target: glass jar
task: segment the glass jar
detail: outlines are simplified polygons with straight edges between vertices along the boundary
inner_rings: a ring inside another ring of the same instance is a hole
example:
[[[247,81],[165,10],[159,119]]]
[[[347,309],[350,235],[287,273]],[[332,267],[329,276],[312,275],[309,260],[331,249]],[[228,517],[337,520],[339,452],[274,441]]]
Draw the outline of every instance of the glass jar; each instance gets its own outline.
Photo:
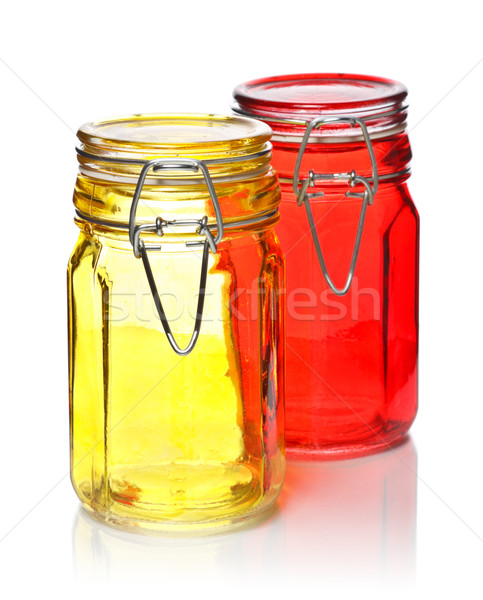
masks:
[[[139,115],[83,125],[79,131],[79,172],[73,196],[80,234],[68,266],[70,365],[71,465],[73,486],[84,506],[97,517],[115,525],[175,532],[233,525],[260,514],[272,504],[280,491],[284,474],[283,408],[284,404],[283,357],[283,298],[277,291],[284,286],[284,263],[274,232],[281,193],[271,162],[270,127],[247,118],[207,115]]]
[[[282,190],[281,217],[277,230],[286,259],[287,276],[286,369],[286,449],[294,456],[336,458],[370,453],[402,441],[417,413],[418,293],[419,218],[407,188],[411,152],[406,129],[406,88],[398,82],[374,77],[339,74],[302,74],[261,79],[240,85],[234,90],[234,111],[264,120],[274,130],[272,164],[278,172]]]

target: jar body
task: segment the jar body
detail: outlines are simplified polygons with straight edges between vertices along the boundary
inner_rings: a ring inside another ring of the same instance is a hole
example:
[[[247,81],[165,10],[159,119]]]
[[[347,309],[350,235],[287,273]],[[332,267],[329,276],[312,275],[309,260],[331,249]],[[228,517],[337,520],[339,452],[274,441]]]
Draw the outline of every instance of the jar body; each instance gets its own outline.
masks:
[[[284,263],[274,230],[281,190],[270,163],[269,128],[254,121],[213,115],[140,115],[85,125],[80,131],[79,172],[73,197],[80,234],[68,266],[71,446],[71,477],[76,492],[85,507],[96,517],[116,526],[177,533],[232,526],[262,514],[274,503],[283,482],[285,466],[283,425],[284,405],[284,298],[278,291],[284,287]]]
[[[338,73],[307,73],[269,77],[242,83],[234,89],[234,112],[266,121],[274,130],[272,163],[279,175],[282,186],[281,219],[277,229],[286,258],[287,278],[287,359],[286,436],[288,453],[299,457],[344,458],[376,452],[402,441],[415,417],[417,405],[419,217],[405,185],[410,173],[411,150],[407,133],[407,90],[401,82],[374,76]]]
[[[220,244],[219,252],[210,258],[204,319],[198,343],[192,353],[182,358],[173,352],[159,323],[141,261],[135,259],[127,244],[123,246],[87,228],[81,233],[68,267],[71,368],[72,481],[82,503],[107,521],[130,526],[173,528],[232,524],[266,508],[277,496],[283,480],[284,467],[282,419],[283,411],[281,296],[277,293],[283,277],[283,263],[273,230]],[[152,270],[163,288],[167,315],[171,316],[173,332],[182,345],[189,338],[193,325],[201,252],[181,250],[151,253]],[[256,280],[260,293],[252,298],[240,291],[251,289]]]
[[[401,441],[415,418],[417,409],[418,295],[418,256],[419,218],[405,183],[382,183],[373,205],[368,208],[356,270],[350,290],[345,296],[337,296],[328,287],[322,275],[308,224],[289,187],[282,188],[281,219],[278,230],[287,265],[286,372],[286,441],[289,454],[302,457],[318,456],[341,457],[371,453]],[[310,202],[329,273],[338,285],[344,281],[350,261],[360,210],[360,200],[347,198],[336,192]]]

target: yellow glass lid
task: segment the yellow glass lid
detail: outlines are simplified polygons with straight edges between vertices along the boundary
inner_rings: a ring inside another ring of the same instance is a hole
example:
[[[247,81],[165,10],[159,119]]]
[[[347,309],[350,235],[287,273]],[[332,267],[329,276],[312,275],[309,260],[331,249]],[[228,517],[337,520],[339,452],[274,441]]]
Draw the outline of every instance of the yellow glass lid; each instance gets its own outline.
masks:
[[[269,126],[259,121],[247,117],[197,114],[160,114],[146,115],[140,114],[84,124],[79,130],[77,135],[81,143],[80,156],[86,155],[105,161],[110,159],[147,160],[163,157],[186,157],[209,161],[208,165],[215,174],[227,170],[218,168],[223,164],[230,165],[229,171],[233,172],[237,162],[236,157],[246,160],[259,154],[269,155],[271,131]]]

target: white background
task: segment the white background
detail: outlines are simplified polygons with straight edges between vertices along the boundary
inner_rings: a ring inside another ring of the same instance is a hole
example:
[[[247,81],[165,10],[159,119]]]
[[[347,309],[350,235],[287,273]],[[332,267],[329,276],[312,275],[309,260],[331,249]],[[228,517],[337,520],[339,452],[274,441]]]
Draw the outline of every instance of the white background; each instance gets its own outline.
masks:
[[[313,596],[349,597],[384,594],[421,598],[446,592],[470,598],[482,597],[481,568],[483,556],[482,331],[481,234],[483,218],[481,124],[483,85],[482,12],[478,2],[377,2],[373,1],[221,2],[52,2],[5,2],[0,25],[1,304],[2,326],[0,446],[0,565],[2,598],[100,596],[109,593],[122,597],[140,596],[148,584],[151,593],[219,597],[292,596],[310,588]],[[353,462],[290,467],[278,514],[257,529],[215,537],[178,540],[150,539],[110,531],[78,514],[78,502],[69,483],[65,267],[76,237],[71,200],[76,170],[75,131],[82,122],[130,113],[171,111],[228,112],[231,92],[235,84],[264,75],[303,72],[332,71],[375,74],[401,80],[410,90],[410,134],[414,155],[410,189],[421,214],[421,286],[420,409],[409,444],[389,454]]]

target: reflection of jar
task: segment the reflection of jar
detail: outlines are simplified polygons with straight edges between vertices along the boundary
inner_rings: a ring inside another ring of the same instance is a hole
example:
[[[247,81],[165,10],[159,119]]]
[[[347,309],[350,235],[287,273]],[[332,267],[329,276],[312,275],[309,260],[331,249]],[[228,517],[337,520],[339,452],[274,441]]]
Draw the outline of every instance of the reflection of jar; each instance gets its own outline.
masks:
[[[245,83],[234,90],[236,112],[264,120],[274,129],[272,163],[278,173],[282,187],[281,220],[277,230],[287,261],[287,286],[286,444],[293,455],[335,457],[373,452],[401,440],[409,429],[417,410],[418,271],[419,218],[407,188],[411,152],[406,131],[406,88],[398,82],[365,76],[316,74],[274,77]]]
[[[408,439],[396,449],[365,457],[339,461],[288,461],[283,493],[281,497],[280,526],[285,530],[287,577],[303,580],[316,572],[321,581],[335,580],[340,583],[349,572],[354,583],[361,578],[365,581],[388,577],[401,581],[409,581],[414,577],[417,524],[416,500],[417,496],[417,454],[412,439]]]
[[[269,127],[245,118],[187,115],[132,116],[83,126],[78,133],[80,169],[74,194],[80,236],[69,264],[70,378],[71,399],[72,481],[83,504],[104,520],[122,525],[172,530],[228,525],[265,510],[277,497],[283,480],[283,310],[277,288],[283,287],[283,262],[272,226],[278,221],[279,185],[270,164]]]
[[[168,587],[180,584],[180,577],[189,572],[192,577],[182,580],[184,587],[202,589],[204,585],[228,585],[243,578],[247,572],[260,585],[269,587],[274,592],[296,586],[298,591],[347,584],[352,588],[360,583],[373,584],[392,582],[407,584],[414,578],[417,529],[416,499],[418,478],[416,450],[410,438],[396,449],[370,456],[340,461],[288,461],[284,488],[280,498],[280,509],[270,520],[266,520],[258,527],[251,527],[232,535],[173,538],[133,535],[96,522],[80,509],[73,530],[73,556],[76,573],[83,582],[90,580],[121,586],[141,581]]]

